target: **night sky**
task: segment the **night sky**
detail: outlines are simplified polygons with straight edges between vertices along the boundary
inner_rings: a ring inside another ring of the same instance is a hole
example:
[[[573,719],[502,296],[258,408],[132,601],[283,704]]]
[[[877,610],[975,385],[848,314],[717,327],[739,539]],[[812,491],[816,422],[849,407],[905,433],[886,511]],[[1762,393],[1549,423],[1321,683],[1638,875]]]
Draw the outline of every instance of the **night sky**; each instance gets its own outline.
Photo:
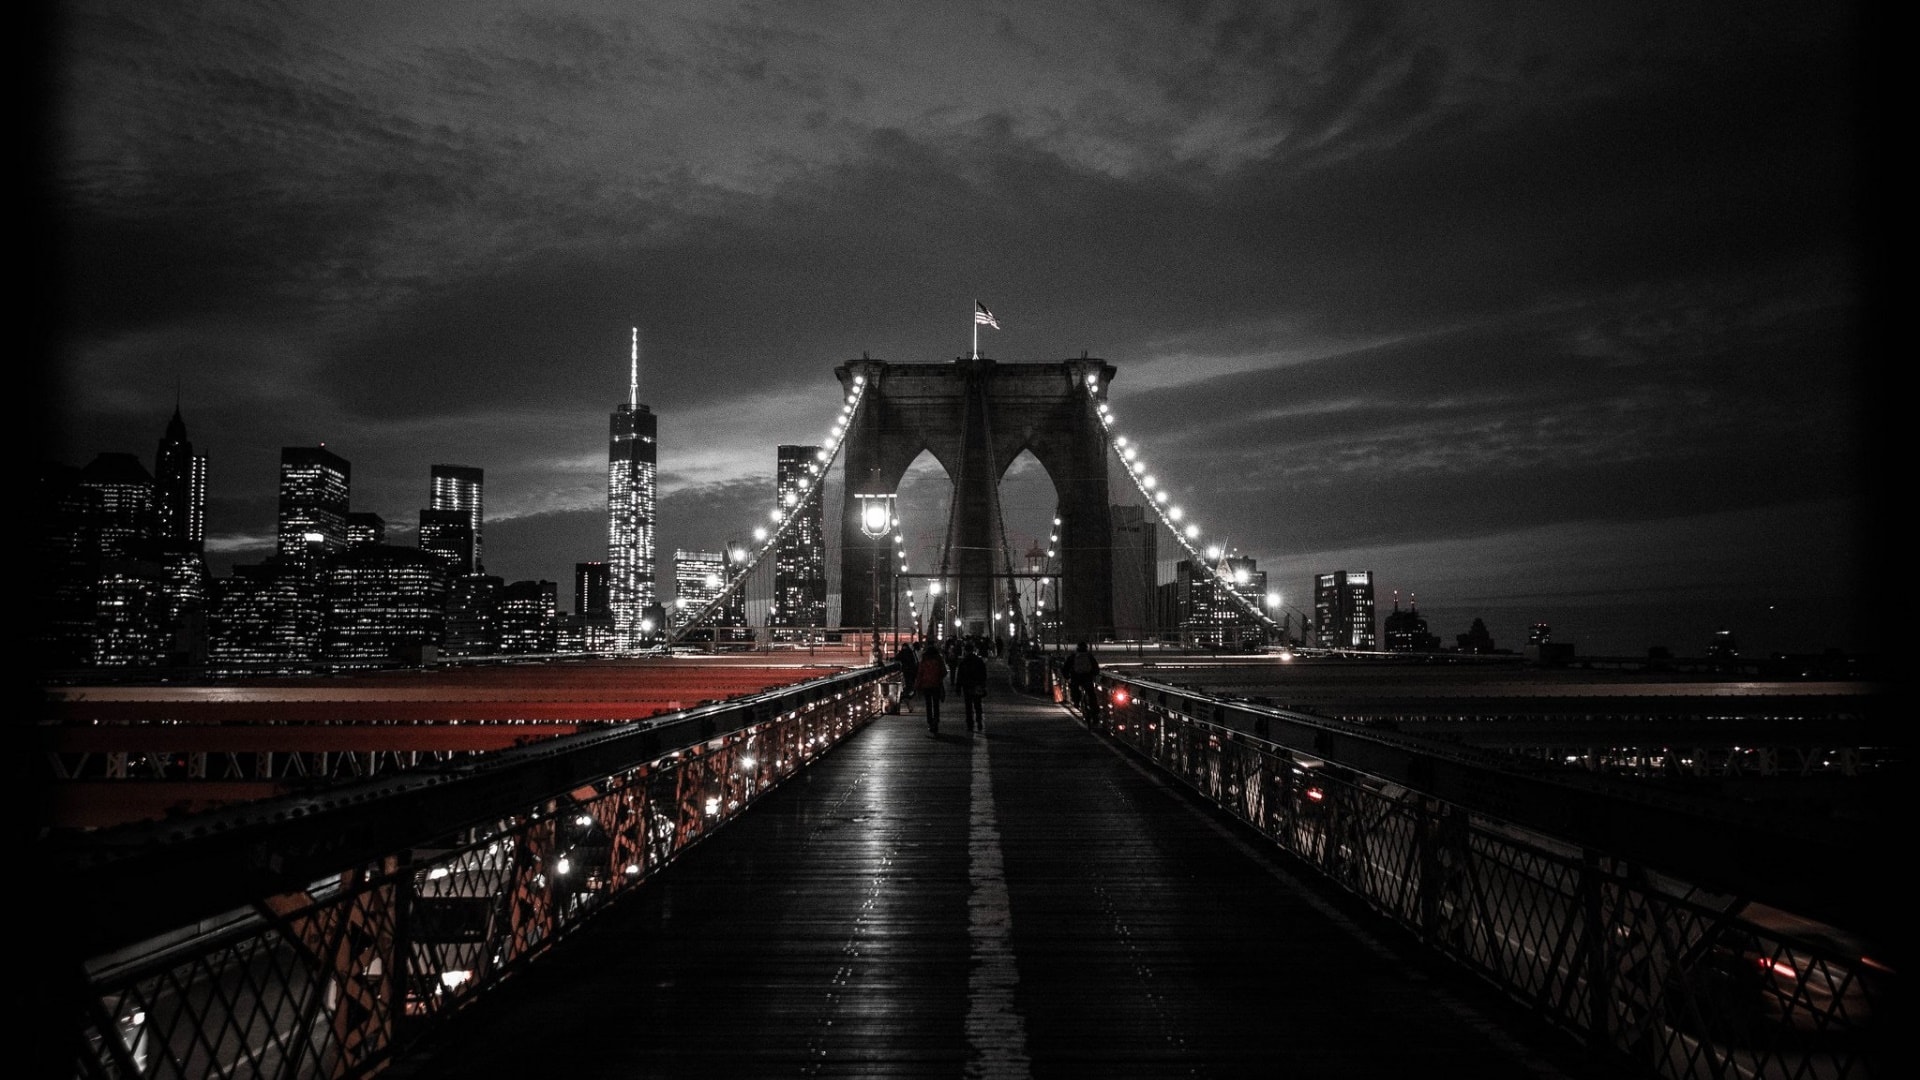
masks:
[[[279,448],[323,443],[353,463],[353,509],[377,512],[408,543],[435,462],[485,468],[489,572],[557,581],[569,611],[573,563],[606,557],[606,415],[627,393],[629,332],[642,334],[641,397],[661,418],[661,547],[714,547],[766,517],[777,443],[821,441],[840,400],[831,368],[852,358],[941,363],[969,352],[976,296],[1003,326],[981,331],[981,353],[1011,363],[1095,356],[1116,365],[1112,409],[1209,538],[1256,557],[1289,607],[1305,609],[1314,572],[1372,569],[1382,610],[1413,599],[1447,643],[1480,616],[1504,648],[1540,620],[1584,654],[1699,653],[1722,625],[1751,653],[1867,647],[1876,452],[1877,128],[1861,12],[1835,3],[946,3],[942,5],[502,2],[453,5],[74,1],[40,23],[41,212],[26,233],[49,256],[24,307],[40,382],[41,455],[78,466],[104,450],[151,457],[176,400],[211,473],[208,553],[217,573],[271,552]],[[1025,461],[1009,480],[1009,535],[1023,551],[1052,508],[1045,475]],[[913,471],[908,534],[923,566],[938,528],[932,465]]]

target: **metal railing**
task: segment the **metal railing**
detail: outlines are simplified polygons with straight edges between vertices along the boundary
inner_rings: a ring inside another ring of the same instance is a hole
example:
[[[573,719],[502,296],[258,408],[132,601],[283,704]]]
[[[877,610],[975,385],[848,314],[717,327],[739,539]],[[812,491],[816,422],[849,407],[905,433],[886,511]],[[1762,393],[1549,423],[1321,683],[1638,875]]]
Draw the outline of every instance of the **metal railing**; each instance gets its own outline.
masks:
[[[47,845],[40,857],[55,884],[48,970],[28,972],[28,986],[73,988],[51,1007],[69,1026],[28,1036],[58,1042],[56,1070],[84,1077],[357,1077],[379,1072],[430,1026],[536,958],[614,899],[646,879],[883,711],[885,671],[866,669],[658,718],[351,786],[171,821],[119,827]]]
[[[1896,982],[1895,971],[1854,935],[1886,929],[1864,925],[1876,876],[1864,842],[1837,830],[1814,833],[1674,800],[1546,766],[1141,680],[1104,675],[1088,727],[1123,743],[1451,959],[1490,982],[1602,1058],[1644,1075],[1680,1078],[1825,1078],[1885,1075]]]

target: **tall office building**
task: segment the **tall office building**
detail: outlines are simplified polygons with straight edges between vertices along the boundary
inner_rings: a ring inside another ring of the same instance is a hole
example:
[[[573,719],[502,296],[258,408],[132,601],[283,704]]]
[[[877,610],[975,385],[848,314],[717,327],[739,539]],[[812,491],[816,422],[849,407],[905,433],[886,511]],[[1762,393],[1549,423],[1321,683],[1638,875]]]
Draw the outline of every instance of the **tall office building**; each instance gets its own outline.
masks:
[[[282,448],[279,493],[278,555],[308,565],[346,549],[350,474],[350,464],[322,446]]]
[[[484,568],[483,537],[483,500],[484,470],[480,468],[447,464],[431,465],[430,509],[437,511],[464,511],[468,515],[471,534],[471,569],[464,572],[482,572]]]
[[[1372,651],[1378,649],[1374,616],[1375,601],[1370,571],[1343,571],[1318,574],[1315,580],[1314,603],[1314,625],[1316,642],[1320,647]]]
[[[593,561],[575,564],[575,612],[581,615],[607,614],[610,610],[610,595],[608,569],[604,562]]]
[[[349,549],[367,544],[386,544],[386,525],[383,516],[372,512],[354,511],[347,514],[346,523],[347,545]]]
[[[328,563],[320,574],[322,617],[322,655],[326,662],[337,667],[358,668],[399,664],[416,665],[433,660],[445,626],[446,574],[442,564],[430,554],[402,546],[369,544],[354,548]]]
[[[608,567],[605,562],[592,561],[575,564],[575,615],[580,627],[579,649],[597,654],[609,653],[614,648]]]
[[[709,603],[717,597],[728,580],[726,574],[726,556],[723,552],[676,549],[674,559],[675,597],[671,618],[673,627],[683,627]]]
[[[498,613],[500,652],[516,654],[549,653],[556,650],[559,626],[556,582],[542,580],[520,580],[506,585],[500,593]]]
[[[236,565],[230,577],[214,579],[209,616],[209,666],[217,674],[291,674],[311,670],[320,650],[322,605],[319,582],[303,565],[276,557],[258,564]]]
[[[776,500],[783,513],[799,507],[798,518],[782,536],[775,551],[774,600],[767,624],[774,627],[822,627],[826,621],[827,584],[822,501],[815,490],[821,481],[822,447],[806,445],[779,445],[777,452]]]
[[[161,543],[171,549],[200,550],[204,549],[205,511],[207,492],[207,457],[195,453],[177,406],[158,447],[154,475],[154,505],[156,532]]]
[[[1237,649],[1267,645],[1267,636],[1260,619],[1253,613],[1261,610],[1266,590],[1266,573],[1258,569],[1254,558],[1225,554],[1214,565],[1197,564],[1192,560],[1183,560],[1175,566],[1181,634],[1192,645],[1214,648]]]
[[[1164,621],[1156,611],[1158,596],[1157,515],[1143,506],[1113,505],[1110,509],[1112,559],[1112,604],[1115,636],[1121,639],[1153,637]]]
[[[431,508],[420,511],[418,530],[418,548],[439,558],[450,575],[462,576],[479,572],[477,553],[478,542],[473,532],[471,515],[465,509]]]
[[[656,602],[654,534],[657,472],[657,420],[648,407],[638,402],[638,335],[635,327],[632,342],[629,400],[617,406],[610,419],[608,503],[609,525],[609,606],[613,616],[615,648],[623,652],[638,649],[660,627],[661,611]]]

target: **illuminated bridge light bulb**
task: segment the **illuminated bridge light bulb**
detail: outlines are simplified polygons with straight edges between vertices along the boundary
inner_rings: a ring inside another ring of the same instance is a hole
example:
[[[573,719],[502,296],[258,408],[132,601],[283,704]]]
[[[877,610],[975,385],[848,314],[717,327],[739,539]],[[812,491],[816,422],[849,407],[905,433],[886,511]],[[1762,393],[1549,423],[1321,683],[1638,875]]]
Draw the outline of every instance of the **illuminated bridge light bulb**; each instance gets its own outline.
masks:
[[[1156,480],[1153,475],[1149,474],[1142,477],[1141,483],[1143,487],[1150,490],[1156,486]]]
[[[756,541],[763,541],[767,538],[768,530],[763,526],[756,526],[753,531],[753,536]]]
[[[1155,501],[1162,504],[1166,503],[1168,499],[1168,493],[1164,489],[1154,494]]]
[[[864,385],[865,380],[863,375],[855,375],[853,381],[856,387]]]
[[[1194,539],[1198,537],[1200,533],[1200,527],[1196,524],[1189,524],[1186,529],[1186,535],[1188,539]]]
[[[1211,546],[1207,549],[1207,556],[1209,559],[1216,560],[1221,556],[1222,552],[1221,548],[1217,545]]]
[[[1121,436],[1116,436],[1115,441],[1115,445],[1118,447],[1125,447],[1127,444],[1127,438],[1123,435]]]
[[[784,495],[783,500],[787,506],[792,506],[796,504],[798,500],[797,492],[789,491]]]
[[[1168,511],[1168,516],[1170,520],[1179,521],[1183,515],[1182,509],[1178,505],[1171,507]]]
[[[771,520],[776,523],[780,522],[782,518],[782,511],[777,507],[771,511]]]
[[[1088,374],[1086,377],[1086,384],[1090,387],[1098,386],[1098,378],[1097,374]]]

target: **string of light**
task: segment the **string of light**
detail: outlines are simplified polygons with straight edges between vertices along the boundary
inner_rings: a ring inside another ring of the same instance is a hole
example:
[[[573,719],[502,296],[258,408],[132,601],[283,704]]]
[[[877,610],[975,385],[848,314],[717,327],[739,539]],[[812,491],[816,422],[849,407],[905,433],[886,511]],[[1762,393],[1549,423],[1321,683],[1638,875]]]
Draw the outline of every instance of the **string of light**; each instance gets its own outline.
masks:
[[[1178,543],[1189,555],[1194,564],[1209,566],[1224,586],[1223,591],[1236,603],[1270,630],[1278,630],[1275,620],[1236,589],[1230,577],[1216,568],[1194,544],[1201,534],[1200,523],[1187,517],[1181,506],[1170,504],[1167,490],[1149,470],[1141,455],[1139,444],[1117,431],[1115,415],[1109,405],[1099,397],[1099,375],[1089,373],[1084,381],[1088,400],[1120,463],[1135,487]]]
[[[852,386],[821,450],[816,453],[816,460],[808,465],[809,476],[798,480],[799,493],[789,493],[785,506],[776,505],[771,512],[772,528],[757,525],[752,535],[760,545],[730,581],[667,638],[668,645],[677,644],[686,633],[700,626],[724,605],[735,592],[742,589],[751,574],[801,517],[801,511],[811,502],[821,498],[826,478],[845,440],[866,390],[866,376],[855,374]]]

